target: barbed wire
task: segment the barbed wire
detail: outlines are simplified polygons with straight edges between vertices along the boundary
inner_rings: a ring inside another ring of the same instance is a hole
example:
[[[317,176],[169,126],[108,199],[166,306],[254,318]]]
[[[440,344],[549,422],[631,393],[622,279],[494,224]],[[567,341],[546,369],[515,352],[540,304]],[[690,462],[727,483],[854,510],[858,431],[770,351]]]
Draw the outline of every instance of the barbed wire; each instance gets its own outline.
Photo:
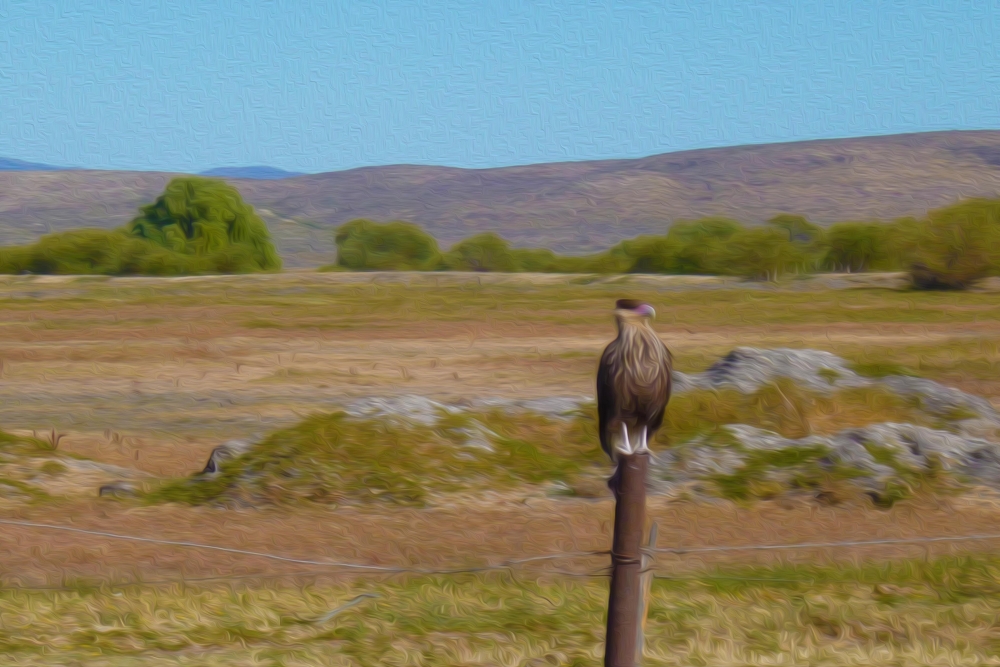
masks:
[[[562,552],[506,560],[499,563],[475,566],[444,568],[385,566],[353,562],[303,559],[256,551],[192,542],[135,536],[81,528],[34,522],[0,519],[0,524],[33,529],[59,531],[133,542],[217,551],[303,565],[386,575],[400,574],[451,575],[514,569],[519,566],[548,561],[576,559],[610,554],[609,550]],[[682,555],[718,552],[790,550],[973,541],[1000,540],[1000,534],[977,534],[975,535],[923,537],[759,545],[734,545],[714,546],[642,548],[642,553]],[[216,576],[153,581],[137,581],[114,584],[94,584],[94,588],[118,588],[250,579],[274,579],[320,575],[315,570],[290,573],[269,573]],[[607,567],[585,573],[546,569],[537,573],[579,577],[608,576]],[[7,586],[0,583],[0,589],[13,590],[68,591],[91,586],[86,583],[76,587],[39,587]],[[701,575],[683,577],[653,574],[654,578],[680,580],[704,578],[719,578],[749,580],[743,577]],[[778,581],[770,579],[760,581]]]
[[[359,563],[336,561],[302,559],[261,552],[186,541],[180,541],[134,536],[58,525],[0,519],[0,524],[39,529],[61,531],[135,542],[218,551],[293,563],[333,568],[365,570],[384,573],[451,574],[472,573],[489,570],[508,569],[513,566],[548,560],[565,559],[610,554],[609,550],[566,552],[554,553],[507,560],[497,564],[450,568],[428,568],[393,566],[383,566]]]
[[[759,550],[785,550],[865,546],[899,544],[916,544],[942,542],[995,540],[1000,538],[1000,534],[983,534],[980,535],[903,538],[891,538],[872,540],[865,540],[830,542],[822,542],[768,545],[747,545],[663,548],[644,548],[643,551],[658,553],[668,553],[680,555],[699,553]]]

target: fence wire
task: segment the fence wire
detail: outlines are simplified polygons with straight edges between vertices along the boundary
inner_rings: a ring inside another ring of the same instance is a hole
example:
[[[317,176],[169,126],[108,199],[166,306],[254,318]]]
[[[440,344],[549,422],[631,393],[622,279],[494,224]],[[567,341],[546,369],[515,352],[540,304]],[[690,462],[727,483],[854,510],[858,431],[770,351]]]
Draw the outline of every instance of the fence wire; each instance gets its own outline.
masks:
[[[215,551],[342,571],[346,570],[385,575],[406,574],[429,575],[451,575],[515,569],[531,564],[549,561],[578,559],[611,554],[609,550],[561,552],[505,560],[499,563],[462,567],[443,568],[388,566],[342,561],[304,559],[263,552],[193,542],[144,537],[36,522],[0,519],[0,524],[32,529],[67,532],[110,539],[194,549]],[[645,555],[662,554],[683,555],[705,553],[750,551],[771,551],[895,545],[914,545],[953,542],[1000,540],[1000,534],[976,534],[974,535],[923,537],[779,544],[643,548]],[[94,587],[115,588],[251,579],[274,579],[315,576],[319,573],[315,570],[294,572],[229,575],[156,581],[137,581],[115,584],[102,584]],[[541,574],[556,574],[575,577],[595,577],[608,576],[608,567],[585,573],[549,569],[537,571]],[[0,589],[45,591],[76,590],[68,587],[25,587],[0,585]],[[713,578],[734,579],[727,576],[699,575],[688,577],[678,577],[653,574],[656,579],[679,580]],[[778,581],[770,579],[760,581]]]

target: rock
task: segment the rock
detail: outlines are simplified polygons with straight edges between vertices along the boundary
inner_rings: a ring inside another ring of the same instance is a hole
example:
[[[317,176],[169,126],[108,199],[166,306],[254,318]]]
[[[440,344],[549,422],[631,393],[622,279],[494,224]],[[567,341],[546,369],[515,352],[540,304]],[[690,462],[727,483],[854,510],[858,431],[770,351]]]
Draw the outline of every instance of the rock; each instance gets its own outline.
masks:
[[[214,474],[218,472],[222,463],[227,460],[240,456],[244,453],[251,447],[251,443],[241,440],[233,440],[224,443],[212,450],[208,461],[201,474]]]
[[[782,348],[767,350],[745,347],[741,347],[733,350],[702,374],[689,376],[688,380],[695,386],[709,388],[734,387],[744,393],[752,393],[761,387],[782,377],[813,391],[826,392],[836,389],[869,385],[871,381],[860,376],[848,367],[846,361],[829,352]]]
[[[986,478],[994,482],[1000,482],[1000,469],[994,470],[991,463],[1000,459],[1000,445],[978,438],[972,438],[947,432],[909,424],[882,423],[839,434],[832,439],[832,446],[839,452],[846,436],[890,450],[903,465],[913,469],[925,469],[929,467],[932,457],[937,458],[945,470],[958,470],[977,477]]]
[[[824,467],[839,465],[863,473],[850,482],[861,490],[881,495],[889,482],[903,480],[908,474],[926,471],[936,464],[945,472],[967,475],[992,488],[1000,489],[1000,444],[982,438],[909,424],[882,423],[860,428],[846,429],[832,436],[811,436],[799,439],[786,438],[776,433],[741,424],[732,424],[721,427],[735,441],[730,446],[711,444],[703,438],[698,438],[684,445],[656,453],[651,466],[650,492],[665,495],[686,488],[698,494],[711,493],[704,484],[720,476],[738,474],[753,452],[820,447],[826,452],[809,464]],[[798,465],[787,468],[781,465],[752,473],[758,478],[784,485],[794,478]]]
[[[656,476],[662,479],[699,479],[714,475],[728,475],[739,469],[745,463],[745,456],[733,449],[700,445],[686,447],[679,451],[670,451],[657,454],[657,458],[652,467]]]
[[[537,399],[526,399],[520,400],[512,399],[490,398],[474,400],[468,403],[468,407],[474,409],[499,409],[514,413],[521,412],[530,412],[556,419],[563,419],[570,418],[585,405],[593,401],[593,397],[583,396],[581,397],[552,397]]]
[[[479,449],[490,452],[496,451],[490,439],[491,438],[500,438],[497,434],[486,428],[477,422],[473,422],[472,427],[455,429],[455,432],[464,437],[463,446]]]
[[[373,397],[357,400],[345,408],[346,413],[354,417],[366,417],[397,418],[429,426],[435,425],[443,412],[459,412],[458,409],[418,395],[405,395],[396,397]]]
[[[745,425],[728,425],[724,427],[745,450],[768,450],[820,446],[829,449],[832,460],[867,473],[881,480],[899,473],[890,465],[878,462],[865,445],[887,450],[898,464],[915,471],[928,469],[935,458],[946,471],[959,471],[1000,485],[1000,444],[986,440],[910,424],[882,423],[860,428],[847,429],[829,437],[815,436],[799,439],[784,438],[777,434]],[[727,465],[721,466],[717,463],[722,457],[711,448],[696,445],[691,451],[707,459],[693,471],[729,474],[739,466],[732,466],[733,459],[726,460]]]
[[[753,393],[763,386],[780,378],[786,378],[807,389],[822,392],[852,387],[875,386],[880,385],[899,395],[919,398],[927,411],[939,416],[946,416],[961,410],[969,412],[971,416],[985,421],[969,427],[1000,429],[1000,414],[988,400],[926,379],[904,376],[891,376],[880,379],[862,377],[852,370],[846,360],[826,351],[781,348],[769,350],[741,347],[733,350],[702,374],[687,374],[675,371],[673,393],[678,394],[695,389],[713,389],[730,387],[744,393]]]
[[[688,374],[677,371],[672,371],[672,394],[677,394],[701,388],[701,376]]]
[[[126,482],[118,481],[101,486],[99,490],[99,497],[104,497],[108,496],[115,497],[133,497],[137,495],[136,489],[130,484]]]
[[[882,383],[896,393],[905,396],[916,396],[920,398],[928,411],[938,414],[945,414],[958,410],[964,410],[974,413],[980,417],[1000,422],[1000,416],[988,400],[940,384],[933,381],[920,378],[901,376],[892,376],[883,378]]]

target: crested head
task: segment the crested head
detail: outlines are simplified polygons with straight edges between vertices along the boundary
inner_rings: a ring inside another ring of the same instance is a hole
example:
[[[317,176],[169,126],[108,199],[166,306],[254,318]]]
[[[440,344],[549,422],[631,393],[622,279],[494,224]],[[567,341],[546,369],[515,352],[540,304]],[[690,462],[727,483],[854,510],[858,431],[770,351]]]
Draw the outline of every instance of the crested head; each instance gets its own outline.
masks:
[[[641,301],[633,299],[618,299],[615,305],[615,316],[620,328],[624,324],[648,324],[649,320],[655,316],[655,311],[651,306]]]
[[[617,314],[628,315],[632,315],[640,317],[651,317],[655,316],[655,311],[651,306],[641,301],[633,299],[620,299],[616,301],[615,310]]]

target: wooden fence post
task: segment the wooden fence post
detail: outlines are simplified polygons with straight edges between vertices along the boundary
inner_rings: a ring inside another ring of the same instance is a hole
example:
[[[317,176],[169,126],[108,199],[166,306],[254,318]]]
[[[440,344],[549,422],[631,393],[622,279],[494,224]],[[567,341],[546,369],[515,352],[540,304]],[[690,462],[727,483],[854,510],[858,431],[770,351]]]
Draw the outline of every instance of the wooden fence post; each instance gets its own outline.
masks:
[[[639,627],[639,606],[642,563],[641,544],[644,530],[646,497],[646,481],[649,459],[649,454],[636,454],[620,457],[616,473],[615,496],[616,500],[614,533],[612,551],[612,572],[608,610],[604,667],[634,667],[636,658]]]
[[[636,664],[642,664],[644,655],[644,631],[647,618],[650,598],[651,585],[653,577],[652,566],[654,558],[651,550],[656,547],[658,527],[655,521],[651,527],[647,547],[647,552],[642,554],[641,563],[640,598],[638,604],[639,622],[638,627],[636,657]]]

